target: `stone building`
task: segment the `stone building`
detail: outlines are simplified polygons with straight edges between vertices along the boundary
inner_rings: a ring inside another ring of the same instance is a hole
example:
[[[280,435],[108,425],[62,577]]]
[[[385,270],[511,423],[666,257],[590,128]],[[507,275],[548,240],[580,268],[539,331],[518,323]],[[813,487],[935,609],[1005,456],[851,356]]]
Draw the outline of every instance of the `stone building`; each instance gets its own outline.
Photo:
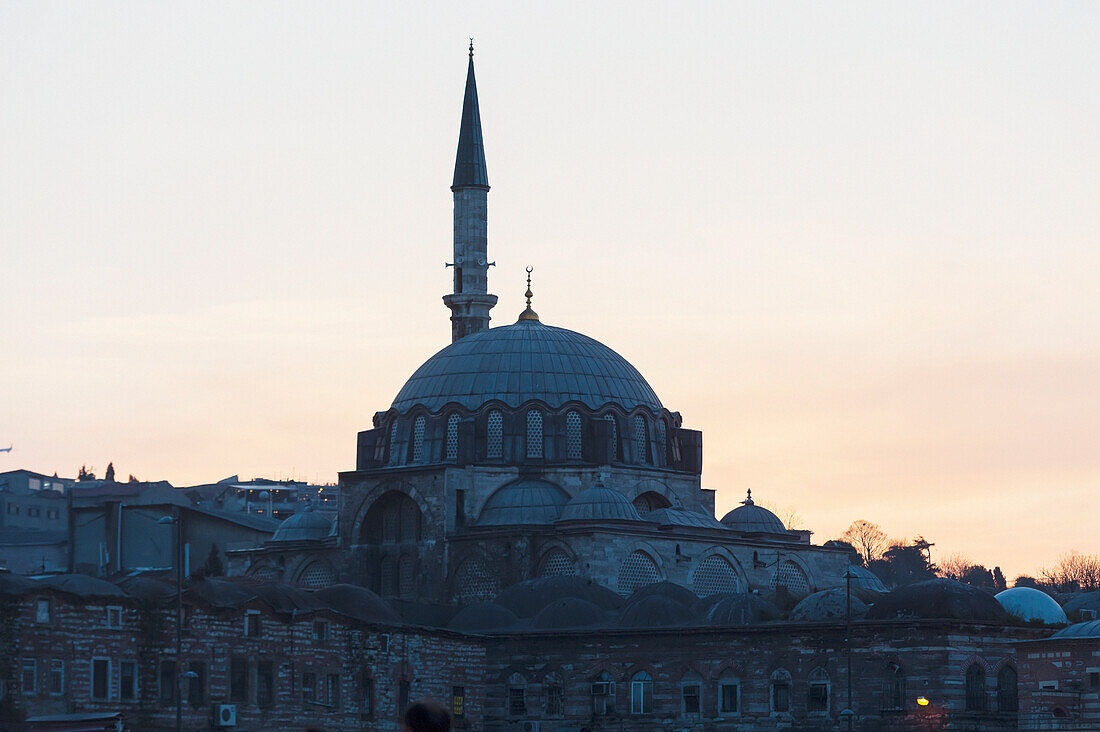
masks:
[[[1019,665],[1018,683],[1020,704],[1019,730],[1100,730],[1100,620],[1092,620],[1068,626],[1047,638],[1021,642],[1018,647]]]

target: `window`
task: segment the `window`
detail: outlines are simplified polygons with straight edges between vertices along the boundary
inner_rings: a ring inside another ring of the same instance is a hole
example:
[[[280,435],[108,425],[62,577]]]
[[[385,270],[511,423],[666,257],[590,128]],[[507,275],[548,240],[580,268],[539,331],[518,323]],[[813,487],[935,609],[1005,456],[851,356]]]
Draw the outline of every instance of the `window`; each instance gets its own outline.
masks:
[[[809,583],[805,574],[797,564],[790,560],[783,560],[777,566],[771,580],[772,590],[782,585],[789,592],[796,595],[806,595],[809,591]]]
[[[116,606],[108,606],[106,610],[107,616],[107,627],[109,628],[118,629],[122,627],[122,607]]]
[[[328,622],[321,620],[315,620],[313,623],[312,636],[313,640],[323,643],[328,640],[329,625]]]
[[[986,704],[985,683],[985,672],[980,664],[974,663],[967,670],[965,676],[965,707],[966,711],[985,711]]]
[[[297,583],[301,586],[309,588],[322,588],[336,583],[336,576],[330,565],[322,561],[316,561],[309,564],[300,574]]]
[[[550,717],[561,717],[563,714],[563,689],[561,681],[555,678],[547,680],[545,686],[545,693],[546,697],[545,701],[546,715]]]
[[[737,574],[733,566],[724,556],[714,554],[707,557],[700,562],[693,573],[692,579],[693,589],[699,597],[706,597],[720,593],[735,593],[739,591],[740,586]]]
[[[109,659],[99,658],[93,658],[92,663],[92,673],[91,696],[92,700],[99,700],[104,701],[108,699],[109,693],[109,685],[110,663]]]
[[[614,712],[614,706],[616,690],[615,684],[609,673],[603,671],[593,683],[591,687],[591,694],[593,702],[593,713],[598,716],[610,714]]]
[[[60,659],[51,659],[50,663],[49,686],[49,694],[56,695],[64,695],[65,669],[64,660]]]
[[[259,637],[261,634],[261,623],[260,612],[256,610],[247,610],[245,616],[245,635],[248,637]]]
[[[332,709],[338,709],[340,704],[340,676],[337,674],[328,674],[326,686],[326,703]]]
[[[7,511],[8,515],[19,515],[19,506],[15,504],[9,503],[7,505]]]
[[[119,665],[119,692],[121,700],[133,700],[137,698],[137,666],[135,661],[121,661]]]
[[[451,709],[452,715],[456,718],[460,718],[464,717],[465,707],[465,691],[464,687],[458,686],[453,686],[451,694]]]
[[[398,715],[403,714],[409,705],[411,690],[411,686],[408,679],[400,679],[398,687]]]
[[[883,709],[893,711],[904,711],[906,702],[905,677],[902,668],[896,664],[890,664],[887,668],[883,694]]]
[[[314,704],[316,700],[316,674],[311,672],[305,672],[302,677],[302,685],[303,705]]]
[[[248,698],[248,663],[246,658],[232,658],[230,662],[230,686],[229,695],[232,702],[244,703]]]
[[[1100,687],[1100,672],[1089,672],[1089,687],[1094,688]]]
[[[659,465],[663,465],[666,461],[667,449],[667,434],[665,422],[659,419],[656,421],[656,433],[657,451],[658,460],[656,461]]]
[[[190,662],[188,668],[189,675],[187,679],[188,683],[187,694],[188,702],[192,708],[199,708],[205,705],[206,664],[202,662]]]
[[[36,600],[35,611],[35,622],[39,624],[49,624],[51,621],[51,609],[50,600],[47,598],[39,598]]]
[[[582,426],[582,422],[580,414],[576,411],[569,411],[566,416],[566,432],[567,460],[578,460],[582,459],[582,438],[581,434]]]
[[[526,457],[532,459],[539,459],[543,457],[543,420],[542,413],[536,409],[532,409],[527,411],[526,420],[527,427],[526,438]]]
[[[559,548],[552,548],[545,553],[540,564],[539,577],[569,576],[573,576],[577,575],[577,570],[573,561],[566,552]]]
[[[424,458],[424,444],[426,421],[425,416],[417,416],[414,421],[412,455],[412,461],[416,463],[422,462]]]
[[[739,713],[739,681],[730,679],[722,679],[719,683],[719,713],[723,715],[735,715]]]
[[[55,520],[59,518],[59,514],[58,509],[54,508],[49,508],[51,509],[47,509],[47,519],[53,519]]]
[[[256,702],[259,707],[264,708],[268,708],[272,706],[274,702],[274,665],[272,661],[258,661],[256,667]]]
[[[998,711],[1016,713],[1018,709],[1017,671],[1010,665],[1004,665],[998,673],[997,688]],[[1100,674],[1092,673],[1090,681],[1094,681]],[[1097,683],[1090,683],[1094,688]]]
[[[653,701],[653,679],[646,671],[640,671],[632,677],[630,687],[630,713],[639,715],[651,713]]]
[[[391,426],[389,441],[389,465],[396,465],[398,461],[397,440],[398,442],[398,423],[395,419]]]
[[[365,669],[360,675],[359,692],[359,707],[361,719],[369,719],[373,718],[374,712],[374,680]]]
[[[617,422],[613,414],[608,413],[602,416],[604,420],[610,423],[611,428],[609,437],[608,460],[612,462],[618,460],[618,431]]]
[[[648,446],[645,418],[640,414],[635,414],[632,419],[632,438],[634,453],[634,461],[638,463],[649,463]]]
[[[633,551],[623,562],[618,573],[618,591],[624,595],[629,595],[641,587],[656,583],[661,579],[656,565],[650,556],[642,551]]]
[[[771,711],[774,713],[788,713],[790,710],[790,688],[791,678],[789,673],[784,670],[776,670],[771,677]]]
[[[527,715],[526,696],[526,681],[520,674],[514,674],[509,678],[508,695],[508,715],[514,717],[521,717]]]
[[[40,508],[36,507],[28,507],[27,513],[28,517],[40,517]]]
[[[35,695],[37,692],[37,660],[33,658],[26,658],[22,660],[21,675],[21,691],[23,695]]]
[[[464,560],[455,573],[454,586],[454,591],[455,598],[461,601],[470,601],[494,597],[499,591],[499,577],[482,558],[474,556]]]
[[[699,716],[701,713],[701,680],[693,676],[683,681],[681,685],[682,707],[682,712],[684,716]]]
[[[459,423],[460,419],[458,413],[452,413],[448,416],[447,423],[445,450],[446,460],[451,461],[457,460],[458,454],[458,437]]]
[[[502,416],[499,411],[494,410],[489,413],[487,419],[487,458],[492,459],[498,459],[502,458],[503,432]]]
[[[810,672],[809,682],[808,711],[812,713],[828,713],[830,706],[830,682],[828,674],[823,668],[819,667]]]
[[[412,554],[406,554],[401,556],[398,562],[398,595],[407,596],[415,593],[416,589],[416,556]]]
[[[162,706],[169,706],[174,705],[177,695],[176,665],[174,660],[162,660],[159,669],[159,700]]]

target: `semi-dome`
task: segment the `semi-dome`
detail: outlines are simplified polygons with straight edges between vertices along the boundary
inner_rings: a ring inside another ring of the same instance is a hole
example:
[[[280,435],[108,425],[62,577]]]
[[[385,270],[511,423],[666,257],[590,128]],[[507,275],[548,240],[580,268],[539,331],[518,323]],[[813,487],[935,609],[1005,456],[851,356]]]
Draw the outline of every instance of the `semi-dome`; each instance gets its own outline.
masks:
[[[621,493],[598,484],[581,492],[567,503],[561,513],[560,521],[643,521],[634,505]]]
[[[1054,599],[1045,593],[1037,589],[1022,586],[1007,589],[997,594],[995,598],[1010,615],[1022,621],[1029,622],[1035,621],[1050,625],[1060,625],[1069,623],[1067,615]]]
[[[303,511],[295,514],[283,521],[274,532],[271,541],[276,542],[312,541],[327,538],[331,534],[332,523],[323,516],[314,512],[308,507]]]
[[[522,479],[499,488],[488,498],[476,522],[476,526],[535,525],[551,524],[561,516],[563,508],[569,501],[569,495],[562,489],[550,482],[534,479]]]
[[[578,401],[595,410],[611,402],[627,409],[643,405],[656,412],[662,408],[658,397],[636,368],[609,347],[580,333],[544,324],[536,320],[521,320],[515,324],[485,330],[463,337],[435,354],[416,370],[396,396],[391,408],[403,413],[418,404],[435,413],[451,402],[473,411],[493,399],[515,408],[530,400],[540,400],[556,408],[570,401]]]
[[[721,523],[730,529],[746,533],[779,534],[786,534],[786,529],[781,520],[772,512],[760,506],[755,505],[752,499],[750,490],[747,497],[740,506],[729,512],[721,519]]]

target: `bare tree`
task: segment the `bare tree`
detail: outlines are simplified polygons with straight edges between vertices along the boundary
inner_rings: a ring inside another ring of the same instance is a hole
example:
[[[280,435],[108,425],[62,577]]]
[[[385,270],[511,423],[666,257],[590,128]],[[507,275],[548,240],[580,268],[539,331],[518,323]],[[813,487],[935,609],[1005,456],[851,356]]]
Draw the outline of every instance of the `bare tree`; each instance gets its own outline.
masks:
[[[940,560],[938,565],[940,576],[961,582],[968,571],[974,564],[969,558],[960,553],[955,553]]]
[[[865,520],[861,519],[852,523],[840,538],[854,546],[863,557],[866,564],[882,558],[884,551],[888,548],[889,542],[887,536],[878,525]]]
[[[763,502],[756,504],[770,511],[778,517],[785,527],[789,530],[797,530],[803,528],[803,520],[799,512],[795,507],[788,505],[780,506],[776,504]]]
[[[1062,590],[1070,590],[1075,588],[1081,591],[1091,591],[1100,589],[1100,557],[1093,555],[1086,555],[1073,550],[1069,553],[1061,555],[1058,562],[1054,567],[1041,569],[1040,576],[1044,582]]]

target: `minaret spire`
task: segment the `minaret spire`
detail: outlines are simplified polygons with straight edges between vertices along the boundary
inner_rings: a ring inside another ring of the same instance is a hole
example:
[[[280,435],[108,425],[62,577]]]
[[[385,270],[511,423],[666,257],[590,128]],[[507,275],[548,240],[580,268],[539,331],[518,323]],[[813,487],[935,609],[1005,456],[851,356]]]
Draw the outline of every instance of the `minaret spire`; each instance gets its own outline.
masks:
[[[452,188],[454,203],[454,261],[447,265],[455,268],[453,293],[442,298],[451,311],[452,343],[469,334],[489,329],[489,312],[497,301],[496,295],[487,294],[487,269],[494,264],[487,261],[487,195],[489,188],[473,60],[473,38],[470,38],[468,67]]]

